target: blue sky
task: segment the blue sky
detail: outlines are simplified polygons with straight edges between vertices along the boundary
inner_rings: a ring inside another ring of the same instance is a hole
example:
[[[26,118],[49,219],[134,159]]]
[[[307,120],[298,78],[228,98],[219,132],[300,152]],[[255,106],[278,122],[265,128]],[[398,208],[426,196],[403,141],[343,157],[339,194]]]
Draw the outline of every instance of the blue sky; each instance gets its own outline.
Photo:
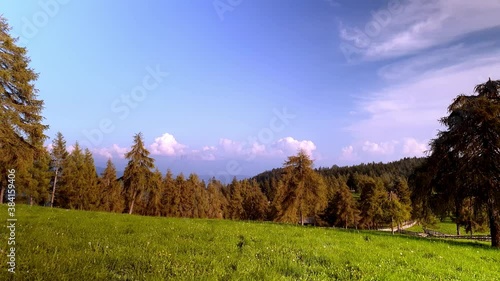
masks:
[[[12,35],[19,37],[19,45],[27,46],[32,66],[40,75],[36,85],[45,104],[44,116],[50,127],[46,134],[52,138],[60,130],[70,144],[79,143],[93,151],[97,165],[102,165],[109,156],[121,170],[125,164],[122,154],[130,148],[134,134],[140,131],[160,170],[227,177],[235,175],[253,175],[265,170],[281,166],[286,157],[302,148],[312,155],[316,166],[349,165],[365,162],[395,160],[409,156],[422,156],[440,126],[437,120],[446,114],[446,107],[457,94],[471,92],[474,86],[491,78],[500,79],[500,1],[484,0],[478,5],[466,0],[356,1],[326,0],[297,1],[235,0],[198,1],[94,1],[42,0],[26,2],[2,1],[0,11],[12,27]]]

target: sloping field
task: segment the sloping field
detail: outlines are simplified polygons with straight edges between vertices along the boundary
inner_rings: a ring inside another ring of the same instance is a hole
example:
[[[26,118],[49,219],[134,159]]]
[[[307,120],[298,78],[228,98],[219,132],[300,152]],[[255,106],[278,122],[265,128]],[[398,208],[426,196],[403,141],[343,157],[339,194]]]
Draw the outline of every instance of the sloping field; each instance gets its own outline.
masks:
[[[2,227],[0,244],[2,269],[0,280],[9,280],[13,274],[16,280],[337,280],[500,280],[500,251],[489,248],[488,244],[421,239],[368,231],[354,232],[335,229],[304,227],[269,223],[241,222],[232,221],[145,217],[104,213],[75,211],[18,205],[16,212],[16,268],[14,274],[8,272],[6,268],[10,248],[7,244],[8,228]],[[7,206],[0,206],[0,218],[7,222]]]

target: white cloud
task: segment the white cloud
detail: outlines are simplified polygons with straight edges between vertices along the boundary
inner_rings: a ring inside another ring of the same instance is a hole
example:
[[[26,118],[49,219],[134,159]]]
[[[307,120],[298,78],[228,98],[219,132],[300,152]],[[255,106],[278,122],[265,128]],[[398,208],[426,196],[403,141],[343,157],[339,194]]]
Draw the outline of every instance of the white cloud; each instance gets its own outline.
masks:
[[[421,75],[417,75],[410,79],[402,79],[399,84],[394,84],[370,94],[363,99],[357,101],[357,109],[363,117],[353,121],[352,125],[347,128],[356,140],[370,140],[374,142],[386,142],[392,140],[403,141],[405,137],[410,136],[420,140],[428,140],[436,135],[438,129],[442,129],[438,121],[442,117],[446,115],[448,106],[456,96],[463,93],[471,94],[475,85],[486,82],[492,72],[499,76],[500,62],[500,53],[488,53],[476,59],[438,69],[431,69]],[[499,79],[500,77],[493,76],[492,79]]]
[[[299,150],[303,150],[307,154],[311,156],[314,150],[316,150],[316,146],[312,141],[308,140],[304,140],[300,141],[295,139],[291,137],[287,137],[280,139],[272,145],[273,149],[274,149],[281,153],[288,155],[292,155],[298,153]]]
[[[375,142],[367,140],[367,141],[358,142],[342,148],[339,160],[344,161],[351,162],[360,160],[364,162],[379,161],[391,161],[400,159],[402,157],[420,157],[425,156],[425,153],[428,149],[428,145],[424,142],[411,137],[406,137],[398,141],[395,140],[387,142]]]
[[[240,155],[244,153],[243,149],[244,147],[244,143],[224,138],[221,138],[219,141],[219,145],[222,149],[224,151],[231,154],[236,155]]]
[[[399,9],[391,10],[386,6],[368,16],[362,25],[355,27],[340,26],[340,37],[347,43],[357,47],[365,59],[378,59],[402,56],[451,42],[466,34],[500,26],[500,2],[496,0],[482,0],[480,5],[473,1],[463,0],[409,0],[405,1],[392,1],[388,2],[400,2],[403,6]]]
[[[476,61],[478,65],[483,62],[484,58],[484,54],[497,49],[494,42],[487,42],[478,44],[468,45],[462,43],[449,47],[435,50],[403,60],[398,61],[385,66],[379,69],[378,75],[384,79],[393,81],[402,80],[408,80],[422,75],[439,67],[443,67],[450,64],[450,62],[463,61]],[[497,57],[497,53],[493,56]],[[484,63],[488,63],[486,60]]]
[[[403,151],[404,155],[409,156],[417,156],[422,157],[420,156],[425,156],[425,152],[429,150],[429,146],[424,142],[418,142],[416,139],[412,138],[407,138],[404,140]]]
[[[202,160],[207,161],[212,161],[217,159],[215,154],[218,150],[217,147],[213,146],[203,146],[201,150],[195,149],[191,150],[187,155],[184,155],[189,158]]]
[[[112,159],[116,157],[123,159],[125,158],[124,154],[129,150],[116,144],[114,144],[110,147],[100,148],[95,148],[91,150],[93,154],[99,155],[105,158]]]
[[[155,141],[150,146],[151,154],[155,155],[174,156],[184,154],[184,149],[188,146],[178,143],[174,136],[168,133],[164,133],[161,137],[155,138]]]
[[[398,141],[384,142],[378,143],[367,141],[365,141],[362,146],[362,150],[369,153],[378,154],[389,155],[394,153],[396,145],[398,144]]]
[[[110,149],[106,148],[98,148],[93,150],[92,153],[103,157],[108,159],[112,159],[113,157],[112,153],[111,153]]]
[[[128,149],[124,147],[120,147],[119,145],[115,144],[113,144],[112,147],[112,151],[116,153],[120,158],[125,158],[124,153],[125,155],[128,151]]]
[[[486,82],[488,78],[499,79],[500,57],[498,36],[488,37],[477,43],[468,43],[465,39],[450,46],[445,45],[455,40],[465,38],[473,32],[493,27],[500,27],[500,1],[485,0],[484,5],[478,6],[471,2],[460,0],[451,1],[437,0],[432,1],[415,0],[404,3],[403,13],[393,16],[389,25],[381,31],[380,36],[373,38],[362,48],[364,59],[394,57],[406,55],[404,59],[398,60],[379,69],[378,74],[388,85],[380,89],[373,90],[358,100],[352,124],[347,128],[354,140],[353,149],[342,151],[341,159],[347,157],[343,155],[356,155],[364,161],[370,157],[369,153],[383,157],[392,154],[392,161],[404,156],[424,156],[430,139],[435,137],[438,130],[443,129],[438,120],[447,114],[447,107],[458,94],[471,94],[475,85]],[[346,34],[346,29],[340,34]],[[389,144],[396,141],[396,145]]]
[[[357,153],[355,153],[353,145],[349,145],[349,146],[342,148],[340,158],[340,160],[347,161],[351,162],[357,159]]]
[[[202,151],[215,151],[218,149],[214,146],[204,146],[202,149]]]
[[[250,160],[257,156],[270,157],[281,157],[296,154],[300,149],[304,150],[307,154],[312,155],[312,153],[316,148],[315,144],[309,140],[304,140],[300,141],[290,137],[285,137],[267,145],[257,142],[252,143],[240,142],[223,138],[219,142],[219,148],[213,150],[217,151],[217,155],[225,157],[245,157],[245,159]]]
[[[262,144],[260,144],[256,142],[255,142],[251,145],[250,152],[253,155],[260,155],[264,154],[266,150],[266,146]]]
[[[181,156],[185,159],[210,161],[227,159],[249,161],[256,159],[256,157],[271,158],[282,158],[286,156],[294,155],[301,149],[311,156],[316,149],[316,145],[311,140],[297,140],[291,137],[282,138],[273,143],[266,145],[258,142],[250,143],[237,141],[225,138],[221,138],[217,145],[207,145],[203,146],[199,149],[192,149],[188,150],[186,145],[181,144],[170,134],[166,133],[160,137],[156,138],[154,142],[148,147],[153,155]],[[112,158],[118,156],[123,159],[128,149],[123,148],[116,144],[112,146],[103,148],[96,148],[91,151],[95,154],[107,158]],[[319,154],[314,156],[319,158]]]

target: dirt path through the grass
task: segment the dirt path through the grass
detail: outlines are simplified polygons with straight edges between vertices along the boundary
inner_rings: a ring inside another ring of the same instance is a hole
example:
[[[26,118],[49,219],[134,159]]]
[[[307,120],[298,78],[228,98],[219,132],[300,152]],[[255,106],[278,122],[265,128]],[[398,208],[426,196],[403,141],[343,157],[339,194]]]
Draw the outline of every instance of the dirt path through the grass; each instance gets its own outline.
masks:
[[[393,231],[404,230],[410,228],[418,223],[415,221],[409,221],[411,222],[407,222],[400,227],[401,228],[396,227],[392,229],[391,228],[387,228],[377,229],[380,231],[390,231],[395,230]]]

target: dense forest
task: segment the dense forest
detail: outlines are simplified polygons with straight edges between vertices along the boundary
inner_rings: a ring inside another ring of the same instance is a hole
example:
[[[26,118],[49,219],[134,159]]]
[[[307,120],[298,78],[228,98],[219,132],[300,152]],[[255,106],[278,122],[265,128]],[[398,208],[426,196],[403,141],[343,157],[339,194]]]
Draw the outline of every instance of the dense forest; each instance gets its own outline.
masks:
[[[35,83],[38,75],[30,67],[26,49],[16,45],[16,40],[9,35],[9,28],[5,20],[0,17],[0,167],[1,203],[17,203],[83,210],[93,210],[154,216],[248,220],[268,220],[287,223],[371,229],[389,226],[395,228],[408,221],[416,220],[423,224],[430,224],[450,216],[459,226],[464,225],[469,232],[490,228],[493,247],[500,247],[500,80],[490,80],[474,87],[475,95],[459,95],[448,108],[449,115],[440,120],[445,127],[431,142],[431,150],[427,158],[406,158],[396,162],[363,164],[349,167],[314,168],[313,160],[303,151],[288,157],[282,167],[258,175],[250,179],[235,180],[226,185],[214,178],[205,183],[196,174],[174,175],[169,171],[159,171],[144,144],[141,132],[133,136],[132,144],[125,156],[128,161],[123,177],[117,178],[116,169],[110,159],[102,173],[98,176],[91,151],[75,143],[70,153],[62,132],[53,139],[50,151],[44,146],[46,125],[41,114],[44,104],[37,94]],[[16,170],[15,180],[6,176]]]

